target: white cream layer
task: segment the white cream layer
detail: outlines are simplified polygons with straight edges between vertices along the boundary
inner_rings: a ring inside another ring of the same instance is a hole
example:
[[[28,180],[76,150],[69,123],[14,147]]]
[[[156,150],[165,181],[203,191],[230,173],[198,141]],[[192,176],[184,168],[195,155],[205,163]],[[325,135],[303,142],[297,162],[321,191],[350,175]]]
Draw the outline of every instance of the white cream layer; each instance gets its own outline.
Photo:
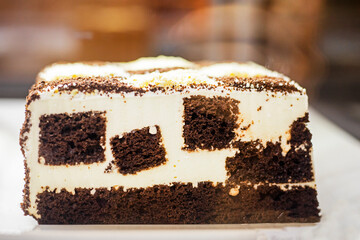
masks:
[[[54,81],[60,79],[68,79],[80,77],[126,77],[130,75],[122,68],[120,63],[105,63],[102,65],[95,64],[77,63],[64,63],[62,64],[54,64],[49,66],[45,68],[38,74],[38,78],[47,81]]]
[[[30,170],[30,213],[38,217],[36,211],[36,195],[44,190],[46,186],[59,190],[63,188],[71,192],[77,187],[92,188],[122,186],[126,189],[152,186],[156,184],[170,184],[174,182],[192,183],[196,186],[198,182],[209,181],[216,183],[224,183],[228,177],[225,167],[225,159],[235,154],[235,149],[228,149],[212,151],[204,150],[193,152],[184,151],[181,149],[184,143],[183,134],[183,98],[191,95],[218,96],[228,96],[239,101],[239,119],[240,127],[237,132],[242,141],[259,140],[264,144],[268,141],[277,142],[281,136],[284,153],[290,148],[286,141],[290,138],[290,126],[298,118],[304,116],[308,109],[307,96],[296,93],[291,94],[243,91],[222,91],[218,90],[193,90],[189,93],[182,93],[176,92],[172,94],[154,93],[149,92],[140,97],[127,93],[124,98],[121,94],[100,95],[79,93],[75,95],[71,94],[46,92],[41,94],[41,99],[33,101],[28,107],[31,112],[31,127],[26,145],[26,157],[28,166]],[[65,166],[51,166],[38,163],[39,135],[39,117],[44,114],[69,113],[83,112],[85,111],[106,111],[107,124],[106,129],[105,162],[87,165]],[[110,173],[104,173],[105,169],[113,159],[109,140],[113,137],[132,130],[155,125],[160,127],[168,161],[163,165],[139,172],[134,175],[122,175],[115,171]],[[252,125],[246,130],[240,130],[241,127],[247,126]]]
[[[247,77],[266,76],[271,77],[282,78],[286,80],[290,79],[285,76],[277,72],[268,69],[260,65],[256,64],[252,62],[242,63],[237,63],[233,62],[231,63],[218,63],[208,66],[201,68],[200,72],[208,76],[215,77],[233,76],[243,77]]]
[[[185,68],[192,68],[197,67],[197,64],[191,62],[180,57],[166,56],[160,56],[156,57],[146,57],[140,58],[134,61],[123,63],[123,68],[128,71],[147,70],[153,69],[172,68],[176,67]]]

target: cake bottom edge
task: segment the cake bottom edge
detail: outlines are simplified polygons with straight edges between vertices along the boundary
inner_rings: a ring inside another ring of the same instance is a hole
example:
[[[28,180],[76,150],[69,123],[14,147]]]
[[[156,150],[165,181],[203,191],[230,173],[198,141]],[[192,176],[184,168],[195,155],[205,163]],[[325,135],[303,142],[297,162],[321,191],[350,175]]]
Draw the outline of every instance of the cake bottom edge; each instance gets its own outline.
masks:
[[[215,186],[210,182],[202,182],[195,187],[190,183],[174,183],[170,185],[156,185],[151,187],[125,190],[121,188],[99,188],[95,189],[83,188],[76,188],[73,194],[63,189],[59,191],[46,189],[44,192],[37,194],[37,205],[38,213],[41,217],[36,220],[41,224],[238,224],[261,223],[314,223],[320,221],[316,189],[306,186],[299,186],[286,190],[274,185],[262,185],[257,188],[244,184],[237,188],[226,185],[219,184]]]

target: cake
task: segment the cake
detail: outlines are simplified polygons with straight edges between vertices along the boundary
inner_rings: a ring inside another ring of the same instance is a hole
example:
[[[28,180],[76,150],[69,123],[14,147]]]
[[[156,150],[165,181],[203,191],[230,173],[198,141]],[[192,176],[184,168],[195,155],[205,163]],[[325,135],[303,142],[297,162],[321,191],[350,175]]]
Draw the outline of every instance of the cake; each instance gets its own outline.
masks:
[[[25,120],[20,136],[20,144],[25,160],[25,183],[22,207],[26,215],[31,215],[41,224],[231,224],[254,223],[312,223],[320,220],[312,160],[311,134],[308,128],[308,100],[305,89],[284,75],[267,69],[254,63],[218,62],[191,62],[179,57],[142,58],[128,63],[97,62],[57,63],[44,68],[39,74],[27,97]]]

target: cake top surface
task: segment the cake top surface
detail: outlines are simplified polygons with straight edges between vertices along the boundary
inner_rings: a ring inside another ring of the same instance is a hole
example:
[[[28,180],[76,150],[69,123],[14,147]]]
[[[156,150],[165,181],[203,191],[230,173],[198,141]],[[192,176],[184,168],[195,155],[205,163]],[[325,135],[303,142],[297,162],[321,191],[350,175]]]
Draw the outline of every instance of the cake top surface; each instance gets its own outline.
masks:
[[[274,91],[288,93],[297,92],[301,94],[305,94],[305,90],[296,83],[280,73],[268,69],[252,62],[241,63],[235,62],[221,62],[203,63],[191,62],[180,57],[159,56],[157,57],[145,57],[129,62],[86,62],[64,63],[55,63],[44,68],[38,75],[36,83],[32,89],[40,92],[52,90],[63,91],[67,91],[75,89],[86,92],[93,92],[97,90],[107,92],[128,92],[165,91],[171,90],[182,91],[187,88],[229,88],[239,90]]]

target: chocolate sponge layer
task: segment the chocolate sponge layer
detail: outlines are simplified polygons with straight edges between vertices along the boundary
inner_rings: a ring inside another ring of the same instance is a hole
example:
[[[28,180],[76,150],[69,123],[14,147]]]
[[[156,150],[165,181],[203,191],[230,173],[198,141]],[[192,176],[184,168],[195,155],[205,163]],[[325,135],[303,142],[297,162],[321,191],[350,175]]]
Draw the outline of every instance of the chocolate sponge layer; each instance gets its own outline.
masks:
[[[145,188],[123,190],[122,188],[109,190],[105,188],[98,188],[95,192],[91,189],[77,188],[73,194],[64,190],[58,193],[48,190],[38,195],[38,213],[42,216],[38,221],[43,224],[199,224],[214,223],[218,224],[231,223],[272,223],[295,222],[315,222],[319,221],[318,203],[316,199],[316,190],[308,187],[296,187],[286,191],[282,191],[279,187],[266,185],[255,188],[244,184],[238,190],[238,194],[233,196],[229,194],[230,188],[219,184],[215,187],[209,182],[202,182],[195,188],[191,184],[175,183],[171,186],[161,185]]]

